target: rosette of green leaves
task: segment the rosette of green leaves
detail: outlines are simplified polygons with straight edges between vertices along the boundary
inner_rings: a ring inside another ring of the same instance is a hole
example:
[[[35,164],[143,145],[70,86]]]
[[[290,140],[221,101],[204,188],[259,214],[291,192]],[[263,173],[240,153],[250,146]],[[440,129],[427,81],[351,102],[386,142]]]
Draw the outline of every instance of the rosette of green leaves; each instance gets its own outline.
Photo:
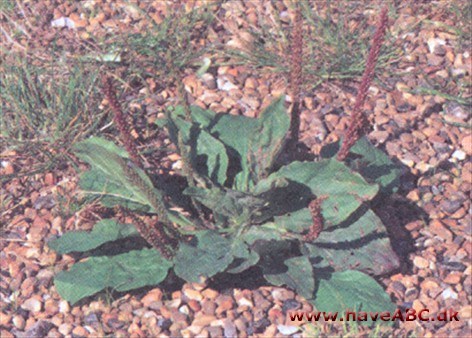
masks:
[[[391,247],[385,226],[370,208],[369,203],[380,191],[388,192],[395,186],[399,173],[388,157],[369,143],[367,139],[362,139],[354,146],[349,161],[345,163],[336,161],[336,148],[325,149],[323,158],[315,162],[294,162],[282,165],[276,161],[283,150],[290,123],[283,97],[277,99],[256,118],[216,113],[191,106],[191,120],[186,119],[183,107],[176,107],[157,123],[166,128],[190,170],[184,170],[197,184],[186,188],[183,193],[212,212],[214,221],[212,229],[184,231],[191,221],[174,212],[168,211],[170,221],[179,224],[182,231],[192,235],[192,240],[180,243],[173,261],[158,259],[161,266],[174,268],[175,274],[188,281],[199,281],[203,278],[210,278],[220,273],[239,273],[253,266],[259,267],[269,284],[289,286],[319,307],[330,305],[329,310],[342,311],[345,307],[387,311],[393,306],[388,297],[370,275],[381,275],[399,267],[398,259]],[[90,193],[101,194],[106,205],[120,204],[134,210],[153,211],[152,203],[146,202],[147,195],[129,186],[130,182],[118,178],[120,171],[113,171],[117,156],[126,161],[126,152],[102,140],[86,140],[78,148],[98,144],[115,155],[108,157],[102,151],[100,156],[107,158],[108,173],[100,172],[104,169],[94,164],[95,159],[87,161],[93,166],[90,172],[82,177],[80,185]],[[312,220],[308,207],[309,202],[320,195],[326,197],[321,206],[324,223],[323,230],[317,239],[309,243],[303,242],[303,236],[311,226]],[[59,277],[69,283],[72,279],[70,270]],[[141,277],[147,284],[150,278]],[[143,181],[150,183],[143,175]],[[334,296],[335,302],[328,301]],[[53,243],[61,243],[62,238]]]

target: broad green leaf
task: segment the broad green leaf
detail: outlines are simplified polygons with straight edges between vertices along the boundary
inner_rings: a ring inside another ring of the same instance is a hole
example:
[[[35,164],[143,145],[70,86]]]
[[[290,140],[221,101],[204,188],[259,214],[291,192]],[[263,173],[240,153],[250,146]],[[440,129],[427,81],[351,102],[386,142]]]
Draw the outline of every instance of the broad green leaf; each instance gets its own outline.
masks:
[[[275,180],[285,178],[294,186],[286,188],[289,194],[279,193],[285,199],[284,203],[278,196],[273,202],[275,208],[279,209],[281,216],[275,218],[275,222],[287,228],[295,228],[301,224],[295,224],[303,219],[307,222],[301,225],[305,228],[311,224],[311,218],[300,218],[298,213],[296,218],[292,219],[292,213],[303,208],[302,205],[307,205],[314,197],[327,196],[326,200],[322,203],[322,214],[325,221],[324,228],[327,229],[345,220],[366,201],[370,200],[378,193],[378,186],[374,184],[369,184],[358,174],[353,172],[344,164],[334,159],[330,159],[317,162],[295,162],[283,167],[278,171],[274,173],[260,183],[266,185]]]
[[[196,234],[197,245],[193,246],[182,242],[174,259],[174,269],[176,274],[183,279],[189,282],[199,282],[201,277],[211,277],[225,270],[233,260],[233,255],[231,251],[231,241],[221,236],[217,233],[213,231],[201,231]]]
[[[128,159],[129,155],[126,150],[118,146],[114,143],[99,137],[91,137],[86,140],[86,144],[92,145],[96,145],[100,147],[102,147],[111,152],[116,154],[121,157],[124,158]],[[80,143],[76,149],[76,150],[80,151]],[[80,157],[80,154],[77,155]]]
[[[268,173],[285,144],[285,139],[289,129],[290,123],[290,119],[284,106],[285,97],[281,96],[273,102],[262,112],[257,120],[258,124],[256,130],[251,136],[249,144],[248,161],[252,181],[256,183]]]
[[[169,132],[175,144],[178,144],[178,135],[180,135],[184,144],[190,147],[188,149],[192,168],[201,174],[210,178],[213,182],[217,182],[222,186],[225,182],[227,177],[228,159],[225,146],[217,139],[211,135],[197,124],[188,122],[179,117],[170,119],[168,124]]]
[[[328,265],[338,271],[353,269],[376,275],[382,275],[390,272],[398,268],[400,263],[398,258],[391,246],[386,228],[372,210],[369,209],[360,216],[336,227],[330,229],[326,231],[322,231],[317,239],[311,243],[307,243],[303,246],[307,249],[307,253],[317,265],[316,266],[324,267]]]
[[[210,110],[205,110],[198,106],[190,106],[191,114],[192,121],[198,124],[205,129],[211,124],[217,114]],[[180,117],[185,118],[185,108],[182,106],[178,106],[174,107],[169,107],[168,114],[173,118]],[[165,127],[167,124],[169,115],[166,116],[168,117],[157,119],[155,123],[160,127]]]
[[[374,182],[380,185],[380,190],[385,193],[389,193],[396,190],[399,183],[399,178],[401,175],[401,171],[399,167],[394,164],[384,152],[372,145],[366,137],[363,137],[358,140],[350,150],[350,154],[345,162],[350,167],[359,173],[370,182]],[[340,142],[337,142],[324,146],[321,151],[321,156],[324,158],[333,158],[339,150],[340,146]]]
[[[240,273],[253,266],[257,264],[260,258],[260,257],[256,251],[250,249],[247,244],[237,238],[233,241],[231,249],[234,257],[234,261],[227,270],[227,272],[232,273]]]
[[[192,121],[198,124],[203,128],[206,129],[214,120],[217,114],[214,112],[210,110],[205,110],[198,106],[191,106],[191,113]]]
[[[249,169],[247,156],[249,148],[249,140],[255,132],[258,126],[258,120],[256,119],[243,116],[237,116],[226,114],[218,114],[210,126],[210,133],[215,137],[222,141],[228,149],[230,157],[236,158],[240,167],[240,171],[236,174],[233,185],[233,189],[241,191],[248,191],[250,186],[253,186],[250,182]]]
[[[266,224],[257,225],[249,227],[248,230],[241,235],[241,240],[242,240],[251,245],[258,241],[278,241],[282,240],[282,236],[287,232],[274,223],[264,223]]]
[[[306,299],[312,299],[314,294],[315,282],[313,268],[307,256],[303,256],[286,259],[284,263],[287,268],[286,272],[276,273],[264,273],[264,278],[272,284],[279,286],[285,285],[291,288]]]
[[[171,267],[171,263],[165,259],[155,249],[147,249],[136,250],[114,256],[91,257],[85,261],[73,265],[69,271],[63,271],[57,274],[54,282],[56,289],[61,296],[73,304],[85,297],[90,296],[106,288],[112,288],[119,292],[130,290],[150,285],[156,285],[165,279],[169,268]]]
[[[343,272],[335,272],[326,278],[318,278],[319,283],[313,303],[318,311],[329,312],[338,312],[338,316],[344,316],[347,309],[351,311],[362,311],[368,314],[378,312],[379,314],[386,311],[392,313],[396,310],[395,304],[391,302],[390,298],[380,285],[371,277],[359,271],[348,270]],[[372,324],[372,320],[367,320],[366,324]],[[383,322],[378,319],[379,322],[388,325],[388,322]]]
[[[217,114],[213,122],[209,125],[211,134],[220,140],[239,156],[243,160],[245,160],[249,149],[249,140],[254,133],[258,126],[258,122],[257,119],[244,116],[238,116],[226,114]]]
[[[350,150],[350,152],[360,158],[349,161],[348,165],[357,171],[368,180],[379,184],[382,191],[388,193],[396,191],[399,183],[399,178],[401,175],[401,169],[393,163],[386,154],[372,145],[366,137],[362,137]]]
[[[97,169],[92,169],[81,174],[80,179],[80,186],[83,192],[90,195],[100,197],[100,203],[106,207],[113,207],[117,205],[120,205],[130,210],[137,211],[147,212],[151,209],[148,204],[143,204],[143,201],[136,199],[134,192],[128,189],[123,189],[122,185],[116,183],[105,178],[101,171]],[[187,219],[184,215],[172,210],[169,210],[167,215],[170,221],[175,223],[182,227],[187,227],[195,225],[191,220]]]
[[[75,152],[78,157],[87,162],[92,166],[93,173],[85,175],[86,183],[82,188],[87,189],[96,186],[105,190],[90,190],[85,192],[99,196],[108,195],[119,200],[125,200],[130,201],[133,205],[140,204],[148,207],[152,210],[156,211],[153,205],[157,205],[151,199],[157,200],[163,203],[163,199],[159,190],[155,189],[149,177],[140,169],[127,162],[127,160],[121,156],[123,152],[111,142],[100,138],[91,138],[84,141],[77,143],[74,147]],[[109,185],[111,188],[112,192],[106,190]]]
[[[103,206],[111,208],[117,205],[120,205],[130,210],[137,211],[142,211],[146,212],[150,210],[149,205],[143,200],[136,196],[134,192],[130,189],[124,188],[122,183],[107,178],[100,169],[93,168],[80,174],[80,182],[79,182],[81,190],[87,195],[100,198],[100,201]]]
[[[298,233],[304,233],[308,231],[311,226],[313,222],[311,214],[308,208],[305,208],[291,212],[285,213],[287,214],[280,216],[276,216],[273,221],[281,227],[291,232]]]
[[[248,223],[253,216],[258,216],[267,203],[265,200],[236,190],[216,188],[206,189],[195,187],[189,187],[183,193],[190,196],[215,212],[230,218],[237,224]]]
[[[289,182],[284,178],[282,177],[277,179],[269,181],[267,180],[263,180],[261,181],[254,187],[253,192],[256,195],[273,194],[275,189],[279,189],[286,188],[289,184]]]
[[[105,219],[95,224],[92,231],[75,231],[67,232],[59,238],[48,242],[48,246],[60,254],[63,254],[71,252],[85,252],[96,248],[105,243],[133,236],[139,236],[139,234],[132,224],[123,224],[111,219]]]

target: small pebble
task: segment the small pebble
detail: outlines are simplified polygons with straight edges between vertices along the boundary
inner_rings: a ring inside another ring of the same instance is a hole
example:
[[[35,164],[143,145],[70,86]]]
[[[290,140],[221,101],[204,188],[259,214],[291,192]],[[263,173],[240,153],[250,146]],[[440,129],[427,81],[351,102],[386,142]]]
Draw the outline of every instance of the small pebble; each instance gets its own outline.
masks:
[[[201,292],[193,289],[188,288],[183,291],[184,294],[188,299],[200,301],[203,299]]]
[[[13,317],[12,322],[15,327],[20,330],[23,330],[25,326],[26,322],[25,319],[21,316],[17,315]]]
[[[457,293],[452,290],[454,289],[450,288],[446,288],[442,293],[443,300],[444,299],[457,299],[458,297]]]
[[[282,325],[277,325],[277,328],[280,333],[284,335],[291,335],[299,331],[300,329],[301,328],[296,326]]]
[[[237,331],[235,325],[229,318],[224,321],[223,331],[224,329],[224,334],[225,338],[237,337]]]
[[[62,323],[64,324],[59,325],[58,330],[62,335],[67,335],[71,332],[73,328],[72,324],[66,323]]]
[[[413,261],[414,265],[419,268],[422,269],[424,269],[428,267],[429,265],[429,261],[423,258],[424,257],[416,256]]]
[[[452,158],[454,158],[460,161],[462,161],[466,159],[467,158],[467,154],[462,150],[455,150],[453,154],[452,153]]]
[[[162,291],[159,289],[153,289],[144,296],[141,300],[142,304],[146,307],[149,307],[153,302],[160,301],[162,298]]]
[[[89,333],[84,327],[80,326],[76,326],[72,331],[73,336],[76,336],[77,338],[82,337],[88,337],[89,335]]]
[[[70,306],[68,302],[64,300],[61,300],[59,304],[59,312],[62,313],[68,313],[70,310]]]
[[[30,298],[26,300],[21,306],[22,309],[32,312],[38,312],[40,311],[42,307],[42,302],[35,298]]]

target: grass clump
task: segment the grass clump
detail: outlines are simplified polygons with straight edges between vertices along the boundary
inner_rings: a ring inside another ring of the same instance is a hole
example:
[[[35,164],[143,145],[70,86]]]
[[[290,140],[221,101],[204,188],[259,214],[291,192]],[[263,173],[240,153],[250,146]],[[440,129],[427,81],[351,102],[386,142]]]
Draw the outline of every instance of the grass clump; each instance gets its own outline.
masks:
[[[28,168],[28,173],[52,167],[68,156],[68,151],[73,144],[96,132],[101,124],[104,116],[98,109],[100,100],[97,89],[97,71],[85,69],[84,65],[78,64],[67,66],[63,64],[38,64],[23,58],[3,63],[0,90],[2,118],[0,127],[0,137],[3,144],[10,150],[21,153],[23,157],[34,158],[37,165],[35,168]]]

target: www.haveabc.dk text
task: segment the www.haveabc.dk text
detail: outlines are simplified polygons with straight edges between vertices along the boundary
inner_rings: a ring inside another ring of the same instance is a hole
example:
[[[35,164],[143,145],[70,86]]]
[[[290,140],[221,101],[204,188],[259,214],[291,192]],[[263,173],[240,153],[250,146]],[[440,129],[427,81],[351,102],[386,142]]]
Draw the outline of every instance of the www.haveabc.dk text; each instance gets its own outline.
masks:
[[[327,321],[366,321],[370,320],[375,321],[379,320],[382,321],[393,321],[397,320],[404,321],[412,321],[416,320],[425,321],[459,321],[458,312],[451,310],[445,310],[438,313],[434,316],[429,316],[429,309],[423,309],[419,311],[412,309],[407,309],[403,312],[399,309],[392,313],[386,311],[381,313],[377,312],[352,311],[347,308],[343,316],[338,316],[338,312],[320,312],[312,311],[314,312],[298,311],[290,312],[289,315],[290,320],[295,321],[301,321],[305,320],[310,322],[322,320]]]

